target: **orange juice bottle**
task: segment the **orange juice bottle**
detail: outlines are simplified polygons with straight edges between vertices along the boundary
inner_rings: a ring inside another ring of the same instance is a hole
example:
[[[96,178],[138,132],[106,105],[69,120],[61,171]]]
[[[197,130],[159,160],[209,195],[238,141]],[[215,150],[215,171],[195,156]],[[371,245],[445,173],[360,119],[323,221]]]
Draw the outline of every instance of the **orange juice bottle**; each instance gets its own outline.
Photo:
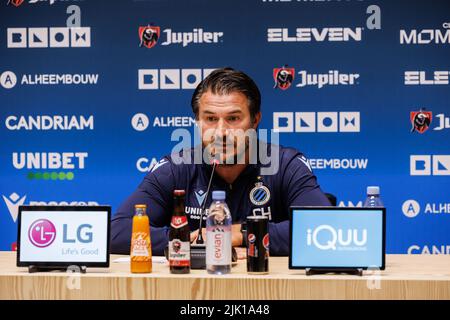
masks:
[[[132,233],[130,255],[130,264],[132,273],[152,273],[152,256],[150,232],[149,219],[146,213],[146,204],[137,204],[135,207],[135,213],[132,224]]]

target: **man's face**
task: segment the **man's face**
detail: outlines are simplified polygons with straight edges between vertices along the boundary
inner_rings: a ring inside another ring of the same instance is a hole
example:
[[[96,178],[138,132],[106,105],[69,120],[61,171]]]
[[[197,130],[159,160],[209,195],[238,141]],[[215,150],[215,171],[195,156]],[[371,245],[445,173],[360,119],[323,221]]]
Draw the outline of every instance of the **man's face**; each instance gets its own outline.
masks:
[[[238,154],[242,154],[248,147],[248,139],[244,139],[242,135],[250,129],[257,129],[261,116],[260,112],[252,119],[250,114],[248,100],[244,94],[237,92],[222,95],[214,94],[208,91],[199,98],[198,124],[202,135],[202,146],[207,149],[211,155],[215,155],[218,160],[228,164],[236,158]]]

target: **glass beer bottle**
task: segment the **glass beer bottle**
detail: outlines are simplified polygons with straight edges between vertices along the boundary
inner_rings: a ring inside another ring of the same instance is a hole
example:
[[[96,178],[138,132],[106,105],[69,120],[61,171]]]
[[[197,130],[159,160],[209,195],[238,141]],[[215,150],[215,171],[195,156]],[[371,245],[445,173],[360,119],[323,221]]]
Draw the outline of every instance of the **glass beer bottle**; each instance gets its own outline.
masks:
[[[150,232],[149,219],[146,213],[147,206],[144,204],[137,204],[135,207],[135,213],[132,224],[132,233],[130,255],[130,264],[132,273],[152,273],[152,254]]]
[[[169,233],[169,260],[170,272],[176,274],[185,274],[190,272],[190,230],[187,217],[185,213],[185,206],[184,202],[185,196],[185,190],[174,190],[174,211],[171,222],[171,225]]]

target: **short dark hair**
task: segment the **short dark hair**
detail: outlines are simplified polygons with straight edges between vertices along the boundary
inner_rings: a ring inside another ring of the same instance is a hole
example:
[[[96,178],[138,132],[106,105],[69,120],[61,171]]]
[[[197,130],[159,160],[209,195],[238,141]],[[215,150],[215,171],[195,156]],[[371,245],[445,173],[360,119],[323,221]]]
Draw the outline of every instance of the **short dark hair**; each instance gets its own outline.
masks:
[[[202,81],[198,85],[193,94],[191,102],[192,109],[196,119],[198,119],[199,107],[199,101],[202,95],[208,91],[210,91],[214,94],[228,94],[234,92],[239,92],[243,94],[247,97],[250,114],[252,121],[255,119],[256,114],[260,112],[261,98],[260,92],[256,84],[248,75],[241,71],[235,70],[232,68],[225,68],[217,69],[212,72]]]

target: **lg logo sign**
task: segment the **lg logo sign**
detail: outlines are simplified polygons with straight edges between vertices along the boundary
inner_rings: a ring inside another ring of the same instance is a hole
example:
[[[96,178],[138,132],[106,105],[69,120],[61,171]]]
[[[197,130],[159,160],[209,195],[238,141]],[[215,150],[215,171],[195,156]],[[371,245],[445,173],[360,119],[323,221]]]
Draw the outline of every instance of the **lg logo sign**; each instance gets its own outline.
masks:
[[[33,222],[29,228],[28,232],[28,236],[31,243],[36,247],[41,248],[45,248],[49,246],[53,243],[56,238],[57,231],[55,225],[50,221],[46,219],[40,219]],[[62,243],[76,243],[77,241],[80,243],[91,243],[93,239],[92,225],[88,224],[83,224],[77,227],[75,232],[73,232],[75,235],[70,236],[69,227],[67,224],[63,224],[63,236]]]
[[[56,229],[53,223],[46,219],[39,219],[32,224],[28,230],[28,234],[30,242],[35,246],[40,248],[44,248],[50,246],[56,238]]]

